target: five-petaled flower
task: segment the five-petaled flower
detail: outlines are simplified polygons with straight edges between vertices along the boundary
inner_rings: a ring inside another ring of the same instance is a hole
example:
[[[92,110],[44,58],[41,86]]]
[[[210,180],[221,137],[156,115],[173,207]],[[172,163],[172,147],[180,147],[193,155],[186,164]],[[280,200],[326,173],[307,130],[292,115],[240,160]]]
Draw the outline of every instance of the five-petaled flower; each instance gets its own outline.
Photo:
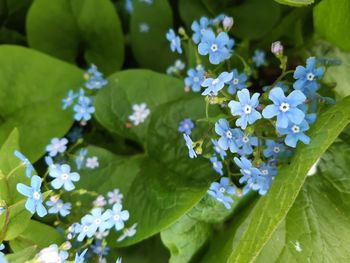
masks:
[[[46,146],[46,150],[49,154],[52,157],[56,156],[59,153],[63,153],[65,152],[67,148],[68,140],[65,138],[60,139],[58,138],[54,138],[52,139],[50,144]]]
[[[172,52],[179,52],[177,53],[182,54],[181,42],[180,38],[175,32],[173,29],[169,29],[169,30],[166,35],[167,40],[170,42],[170,48]]]
[[[185,81],[186,88],[187,87],[191,88],[193,92],[199,92],[201,89],[201,85],[204,80],[204,71],[203,67],[199,66],[197,66],[196,69],[192,69],[192,68],[187,71],[187,76],[184,81]]]
[[[218,95],[218,93],[224,86],[226,84],[232,79],[233,73],[223,72],[216,78],[208,78],[203,81],[201,85],[207,88],[203,91],[202,95]]]
[[[16,150],[14,153],[15,156],[21,160],[26,168],[26,175],[29,179],[31,177],[32,173],[34,170],[34,168],[30,161],[20,152]]]
[[[210,24],[210,23],[209,19],[206,17],[201,17],[199,21],[194,21],[191,26],[191,28],[193,31],[192,40],[197,44],[201,41],[203,34],[208,28]]]
[[[118,203],[117,203],[113,205],[109,222],[113,228],[113,225],[117,231],[118,231],[124,228],[124,224],[129,218],[129,212],[126,210],[122,210],[122,205]]]
[[[228,90],[227,90],[229,94],[235,94],[237,90],[241,90],[247,87],[246,82],[248,78],[246,74],[238,72],[235,68],[232,72],[232,78],[229,84]]]
[[[224,150],[230,149],[231,153],[236,153],[238,150],[237,141],[236,143],[237,135],[237,130],[230,128],[228,121],[225,119],[219,119],[215,124],[215,132],[222,137],[218,140],[218,145]]]
[[[192,131],[193,127],[194,129],[194,124],[192,120],[188,118],[187,118],[182,121],[181,121],[179,125],[178,130],[180,133],[184,133],[188,135],[190,135]]]
[[[60,189],[63,185],[63,187],[66,191],[70,191],[76,188],[75,187],[73,183],[73,182],[77,182],[80,178],[79,174],[75,172],[71,172],[71,168],[68,164],[64,164],[62,165],[56,164],[55,166],[51,166],[49,170],[49,176],[55,179],[51,182],[52,187],[55,189]]]
[[[184,139],[189,152],[189,157],[192,158],[196,158],[197,156],[196,152],[195,151],[193,146],[193,142],[189,135],[185,134],[183,134]]]
[[[288,127],[284,128],[281,128],[277,127],[277,129],[281,134],[286,135],[285,140],[284,139],[285,144],[291,147],[295,148],[297,143],[300,139],[304,144],[309,144],[310,142],[310,138],[306,135],[303,133],[309,129],[309,124],[304,119],[300,124],[296,124],[290,123]]]
[[[223,203],[226,208],[229,209],[231,208],[231,203],[233,203],[233,201],[232,197],[236,192],[235,187],[234,187],[230,185],[230,181],[228,177],[223,177],[220,179],[220,183],[216,182],[213,182],[210,187],[208,191],[208,194],[212,196],[218,200],[219,202]]]

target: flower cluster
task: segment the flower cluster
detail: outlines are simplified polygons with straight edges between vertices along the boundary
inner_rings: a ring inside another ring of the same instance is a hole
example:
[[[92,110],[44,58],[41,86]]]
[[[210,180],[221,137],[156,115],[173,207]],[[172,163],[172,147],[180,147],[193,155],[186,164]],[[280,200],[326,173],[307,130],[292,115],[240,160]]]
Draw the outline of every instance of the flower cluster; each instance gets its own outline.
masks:
[[[315,122],[319,108],[325,103],[333,102],[330,98],[323,97],[318,93],[321,86],[320,82],[325,70],[315,57],[308,58],[305,66],[297,66],[295,70],[287,70],[288,64],[288,59],[283,53],[283,44],[279,41],[271,44],[271,55],[280,61],[281,74],[272,84],[268,83],[261,87],[253,84],[260,74],[259,67],[270,67],[267,57],[267,53],[263,50],[254,50],[250,58],[244,58],[234,52],[234,39],[229,36],[229,31],[233,25],[233,18],[221,15],[213,19],[203,17],[191,24],[192,38],[181,27],[178,36],[172,28],[168,33],[167,37],[170,42],[171,50],[180,53],[182,41],[197,47],[195,56],[197,63],[196,67],[187,69],[187,75],[184,79],[185,89],[200,93],[205,96],[206,106],[206,117],[208,124],[208,134],[193,142],[191,133],[195,126],[194,122],[188,118],[179,123],[178,131],[183,134],[190,158],[195,158],[204,152],[203,156],[211,162],[213,169],[220,177],[218,182],[213,182],[207,192],[229,209],[234,201],[234,196],[239,197],[251,191],[256,191],[261,195],[266,195],[277,173],[278,167],[290,157],[299,143],[310,144],[310,138],[307,134],[311,124]],[[222,111],[220,117],[208,116],[208,109],[211,105],[219,105]],[[242,67],[231,67],[233,60],[242,63]],[[209,63],[203,66],[202,59],[209,59]]]

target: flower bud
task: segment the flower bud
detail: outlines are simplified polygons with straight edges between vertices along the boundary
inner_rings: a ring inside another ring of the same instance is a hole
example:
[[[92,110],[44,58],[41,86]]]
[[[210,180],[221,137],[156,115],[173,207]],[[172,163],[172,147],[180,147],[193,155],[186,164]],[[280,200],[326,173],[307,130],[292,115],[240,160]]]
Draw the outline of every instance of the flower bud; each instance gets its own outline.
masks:
[[[229,31],[232,27],[234,23],[234,19],[231,17],[225,16],[222,22],[223,27],[225,31]]]
[[[182,27],[181,26],[178,30],[179,35],[184,36],[186,35],[186,32],[184,28]]]
[[[283,46],[280,41],[275,41],[277,42],[273,42],[271,46],[271,52],[276,55],[281,55],[283,52]]]

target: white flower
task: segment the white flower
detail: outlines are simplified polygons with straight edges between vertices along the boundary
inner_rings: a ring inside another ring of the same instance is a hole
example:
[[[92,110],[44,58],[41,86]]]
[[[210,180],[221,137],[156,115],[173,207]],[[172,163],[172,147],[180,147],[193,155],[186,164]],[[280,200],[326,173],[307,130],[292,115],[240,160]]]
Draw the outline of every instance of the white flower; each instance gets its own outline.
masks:
[[[131,122],[136,126],[144,122],[147,117],[149,116],[150,112],[150,111],[147,107],[146,103],[142,103],[140,104],[135,104],[132,106],[133,112],[133,114],[128,117]]]
[[[119,189],[115,189],[112,191],[107,193],[108,198],[109,196],[108,203],[110,204],[121,203],[123,198],[123,194],[121,193]]]
[[[136,233],[136,229],[137,223],[133,224],[130,228],[125,228],[123,229],[123,233],[117,240],[117,242],[119,242],[123,240],[128,237],[132,237]]]
[[[313,176],[317,171],[317,167],[319,163],[320,159],[318,159],[313,165],[310,169],[308,173],[307,172],[307,176]]]
[[[139,26],[139,30],[141,33],[145,33],[149,32],[150,28],[148,24],[146,23],[140,23]]]
[[[105,196],[100,195],[94,200],[93,205],[96,207],[104,207],[107,203],[104,197]]]
[[[46,150],[49,154],[52,157],[56,156],[59,153],[64,153],[67,148],[66,144],[67,146],[68,140],[65,138],[60,139],[58,138],[53,138],[50,144],[46,146]]]
[[[95,156],[91,157],[90,157],[86,159],[86,167],[91,169],[95,169],[96,167],[100,167],[99,166],[98,158]]]
[[[53,244],[46,248],[42,249],[36,257],[36,262],[41,263],[63,263],[68,257],[68,252],[64,251],[59,252],[58,247],[56,244]]]

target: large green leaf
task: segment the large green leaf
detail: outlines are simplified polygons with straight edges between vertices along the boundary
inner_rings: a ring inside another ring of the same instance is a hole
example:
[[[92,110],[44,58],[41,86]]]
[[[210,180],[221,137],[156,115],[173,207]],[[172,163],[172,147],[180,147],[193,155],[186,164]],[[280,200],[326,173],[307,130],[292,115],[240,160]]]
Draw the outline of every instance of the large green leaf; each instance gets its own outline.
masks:
[[[313,12],[314,16],[314,23],[316,32],[330,42],[336,45],[342,49],[346,51],[350,51],[350,38],[345,36],[348,36],[348,31],[350,27],[350,19],[349,15],[350,11],[350,1],[346,0],[339,0],[335,1],[331,0],[323,0],[315,7]]]
[[[294,204],[285,219],[280,225],[262,251],[256,262],[302,262],[307,258],[309,262],[349,262],[350,258],[350,249],[348,245],[350,241],[350,179],[347,174],[350,168],[350,145],[343,142],[339,142],[331,146],[322,159],[319,165],[318,173],[307,179]]]
[[[274,0],[277,2],[281,4],[283,4],[293,6],[300,7],[310,5],[314,3],[314,0]]]
[[[86,62],[95,64],[104,72],[109,74],[121,68],[124,58],[124,45],[121,25],[117,14],[111,2],[107,0],[88,0],[90,1],[78,0],[73,1],[67,0],[54,0],[50,1],[42,0],[35,0],[28,14],[27,21],[27,29],[29,45],[31,47],[72,63],[77,62],[82,51]]]
[[[83,72],[77,68],[73,66],[32,50],[16,46],[0,46],[0,80],[0,145],[4,142],[12,130],[16,127],[22,135],[20,139],[20,146],[26,156],[32,161],[36,161],[45,152],[45,146],[52,137],[59,137],[65,134],[73,123],[72,112],[61,110],[61,101],[66,95],[67,89],[79,87],[82,81]]]
[[[35,256],[37,250],[36,246],[30,246],[32,247],[28,247],[16,253],[14,253],[6,255],[6,259],[7,259],[9,263],[22,263],[27,261]]]
[[[158,105],[178,98],[184,94],[183,89],[183,84],[180,80],[161,74],[146,70],[128,70],[114,74],[108,78],[109,84],[97,95],[95,103],[97,120],[106,128],[110,131],[131,139],[135,140],[142,144],[144,143],[147,132],[147,128],[150,118],[146,119],[145,123],[129,128],[125,125],[129,122],[128,116],[132,114],[132,104],[146,103],[151,112],[151,116]]]
[[[217,255],[222,261],[235,262],[254,262],[280,224],[285,218],[289,210],[295,201],[304,183],[307,174],[311,167],[322,155],[343,129],[350,121],[350,96],[333,106],[323,112],[318,118],[317,122],[313,125],[308,134],[312,139],[310,145],[300,145],[290,163],[279,169],[279,174],[273,184],[267,196],[260,198],[256,205],[249,209],[244,210],[245,216],[237,218],[230,228],[223,233],[221,241],[215,242],[219,244],[223,243],[223,250]],[[215,245],[211,251],[206,257],[207,261],[214,256]]]
[[[166,38],[166,32],[173,27],[173,18],[171,6],[169,5],[168,0],[153,0],[153,4],[148,4],[143,1],[134,1],[134,10],[131,16],[131,44],[134,56],[141,67],[149,68],[155,70],[164,72],[167,67],[174,63],[177,56],[171,52],[168,40]],[[149,28],[148,32],[141,32],[140,27],[146,24]]]
[[[211,16],[206,8],[202,2],[197,0],[180,0],[178,5],[179,7],[179,11],[181,19],[184,21],[189,31],[190,32],[187,32],[188,35],[192,35],[192,33],[191,26],[194,20],[199,20],[202,16],[211,17]]]

